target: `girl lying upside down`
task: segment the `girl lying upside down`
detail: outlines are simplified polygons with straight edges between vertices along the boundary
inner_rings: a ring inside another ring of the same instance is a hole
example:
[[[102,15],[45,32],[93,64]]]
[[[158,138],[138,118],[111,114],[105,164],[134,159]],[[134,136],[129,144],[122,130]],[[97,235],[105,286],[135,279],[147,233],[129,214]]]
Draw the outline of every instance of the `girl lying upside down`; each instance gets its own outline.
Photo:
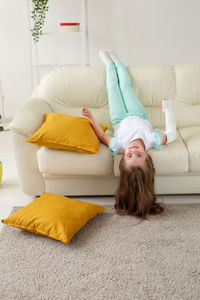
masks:
[[[115,199],[116,197],[115,208],[119,214],[126,214],[133,215],[142,219],[146,219],[147,214],[158,214],[162,213],[164,209],[160,204],[156,202],[156,197],[154,185],[155,170],[151,156],[146,152],[151,148],[162,149],[162,145],[173,142],[176,138],[176,124],[172,109],[172,104],[170,100],[161,100],[162,105],[158,105],[165,114],[166,126],[165,132],[153,130],[147,112],[133,90],[130,77],[127,68],[119,59],[115,53],[111,51],[107,52],[101,50],[99,54],[101,59],[106,65],[106,82],[111,121],[114,129],[114,137],[107,136],[95,120],[90,110],[85,107],[81,109],[81,114],[89,118],[90,123],[99,139],[103,143],[113,151],[113,155],[120,153],[125,153],[119,164],[120,174],[119,186],[116,192]]]

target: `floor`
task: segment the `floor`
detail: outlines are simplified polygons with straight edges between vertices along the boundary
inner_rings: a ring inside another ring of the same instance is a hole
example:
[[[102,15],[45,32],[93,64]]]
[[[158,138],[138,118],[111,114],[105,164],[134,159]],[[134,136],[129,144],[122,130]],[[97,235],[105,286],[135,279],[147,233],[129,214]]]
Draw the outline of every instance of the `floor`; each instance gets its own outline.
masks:
[[[8,216],[13,206],[24,206],[31,202],[34,198],[34,197],[24,194],[19,185],[13,150],[11,132],[9,131],[0,132],[0,160],[3,164],[3,173],[2,182],[0,185],[0,220]],[[158,202],[169,203],[200,203],[200,195],[158,195]],[[75,197],[78,199],[85,201],[96,203],[101,205],[108,204],[114,204],[114,197]],[[0,231],[3,225],[4,224],[0,223]]]

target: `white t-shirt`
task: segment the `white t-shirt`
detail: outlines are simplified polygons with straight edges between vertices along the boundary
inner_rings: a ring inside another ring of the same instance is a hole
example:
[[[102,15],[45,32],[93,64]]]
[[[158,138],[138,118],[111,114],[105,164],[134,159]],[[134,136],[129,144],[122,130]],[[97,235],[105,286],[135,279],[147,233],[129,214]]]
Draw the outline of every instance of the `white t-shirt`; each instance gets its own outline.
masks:
[[[145,145],[145,150],[147,151],[151,148],[155,148],[161,151],[162,147],[162,139],[165,134],[167,137],[167,143],[173,142],[176,138],[176,122],[173,113],[172,108],[172,104],[171,100],[162,100],[162,110],[165,114],[165,126],[166,128],[164,132],[158,129],[153,129],[150,122],[137,116],[130,116],[122,120],[117,126],[114,130],[114,137],[111,139],[109,147],[113,152],[113,155],[120,153],[124,153],[126,148],[131,141],[141,137]]]
[[[145,145],[145,149],[146,151],[153,147],[154,139],[154,134],[153,129],[150,122],[141,118],[137,116],[129,116],[121,121],[114,130],[114,140],[117,145],[118,149],[117,149],[119,153],[124,153],[125,150],[129,143],[133,140],[140,138],[142,139]],[[113,150],[112,148],[112,144],[111,142],[110,148]]]

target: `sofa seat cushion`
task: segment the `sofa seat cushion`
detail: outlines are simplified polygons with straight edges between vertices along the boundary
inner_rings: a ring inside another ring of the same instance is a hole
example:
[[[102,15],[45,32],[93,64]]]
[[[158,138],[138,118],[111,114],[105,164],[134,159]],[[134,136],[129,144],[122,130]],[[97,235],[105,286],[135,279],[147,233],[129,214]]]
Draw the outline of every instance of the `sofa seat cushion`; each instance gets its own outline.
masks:
[[[183,142],[181,137],[177,131],[177,139],[173,142],[164,146],[163,145],[163,150],[159,150],[151,149],[148,152],[151,156],[153,160],[155,169],[156,171],[156,175],[163,175],[180,173],[184,173],[188,171],[188,152],[186,147]],[[115,176],[119,176],[119,163],[123,155],[121,154],[114,157],[114,172]]]
[[[113,157],[109,155],[111,151],[105,145],[101,143],[99,148],[100,152],[96,154],[86,154],[70,151],[61,150],[53,149],[42,147],[37,151],[38,163],[40,172],[49,174],[70,175],[113,175]]]
[[[179,131],[180,135],[181,135],[188,150],[189,158],[189,171],[194,172],[200,172],[200,126],[192,126],[194,127],[190,127],[180,128]]]

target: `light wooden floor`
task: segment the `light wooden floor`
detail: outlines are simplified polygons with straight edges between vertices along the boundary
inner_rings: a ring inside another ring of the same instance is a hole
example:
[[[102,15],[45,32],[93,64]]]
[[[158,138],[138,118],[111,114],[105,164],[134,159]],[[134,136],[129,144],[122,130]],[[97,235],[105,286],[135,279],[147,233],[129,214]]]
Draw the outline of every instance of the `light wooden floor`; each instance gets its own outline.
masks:
[[[2,183],[0,186],[0,219],[6,218],[9,214],[13,206],[24,206],[31,202],[34,198],[23,193],[19,186],[17,173],[15,163],[12,144],[11,133],[9,130],[4,132],[0,132],[0,160],[3,164],[3,174]],[[158,201],[165,203],[200,203],[200,195],[163,195],[158,197]],[[75,197],[78,199],[85,201],[96,203],[101,205],[108,204],[114,204],[114,197]],[[0,230],[4,224],[1,223],[0,222]]]

